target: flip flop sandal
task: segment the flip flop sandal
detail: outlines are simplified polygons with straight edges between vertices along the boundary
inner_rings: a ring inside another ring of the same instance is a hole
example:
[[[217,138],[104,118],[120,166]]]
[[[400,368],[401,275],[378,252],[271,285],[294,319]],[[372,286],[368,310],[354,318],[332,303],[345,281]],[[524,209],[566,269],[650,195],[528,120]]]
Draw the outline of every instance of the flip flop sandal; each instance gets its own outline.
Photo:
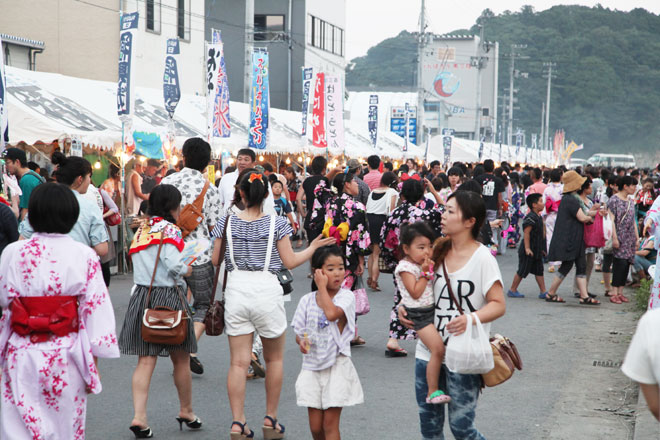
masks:
[[[538,298],[541,299],[546,299],[548,295],[548,294],[547,290],[546,292],[541,292],[538,294]]]
[[[580,305],[582,305],[597,306],[601,304],[601,303],[590,297],[586,297],[588,298],[581,298],[579,302]]]
[[[629,302],[629,300],[626,296],[622,295],[619,295],[619,298],[622,302],[627,303]]]
[[[617,295],[610,294],[611,290],[606,290],[604,296],[607,297],[611,298],[617,296]]]
[[[622,302],[619,297],[618,295],[615,295],[610,297],[610,302],[616,304],[622,304]]]
[[[559,303],[565,303],[566,301],[562,298],[555,294],[556,295],[551,295],[548,293],[545,299],[546,302]]]
[[[385,352],[385,356],[388,357],[394,358],[399,357],[405,357],[408,355],[407,351],[402,348],[393,349],[389,348],[387,348]]]
[[[352,346],[358,346],[365,345],[366,343],[366,342],[363,338],[358,336],[358,337],[351,341],[350,344]]]
[[[451,401],[451,397],[447,395],[441,390],[436,390],[436,391],[426,398],[426,403],[429,404],[446,404],[450,402]]]

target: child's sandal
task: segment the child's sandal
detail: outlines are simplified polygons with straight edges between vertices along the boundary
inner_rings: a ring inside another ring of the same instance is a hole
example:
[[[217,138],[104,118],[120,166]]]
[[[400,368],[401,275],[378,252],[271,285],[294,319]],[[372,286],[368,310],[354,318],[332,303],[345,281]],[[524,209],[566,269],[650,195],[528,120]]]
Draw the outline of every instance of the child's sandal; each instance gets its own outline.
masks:
[[[431,404],[446,404],[450,402],[451,401],[451,397],[447,395],[441,390],[436,390],[436,391],[432,393],[429,397],[426,398],[426,403]]]

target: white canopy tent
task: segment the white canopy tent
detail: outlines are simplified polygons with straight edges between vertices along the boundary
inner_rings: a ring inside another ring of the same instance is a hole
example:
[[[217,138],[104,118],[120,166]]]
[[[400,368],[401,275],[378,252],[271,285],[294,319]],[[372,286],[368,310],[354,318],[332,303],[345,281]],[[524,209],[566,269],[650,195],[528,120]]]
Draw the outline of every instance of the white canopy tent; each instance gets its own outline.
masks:
[[[31,71],[6,66],[10,144],[26,143],[31,144],[42,143],[49,144],[58,139],[76,137],[85,145],[102,150],[112,150],[122,145],[122,128],[116,112],[116,83],[76,78],[57,74]],[[298,154],[302,153],[317,154],[323,150],[312,146],[310,140],[300,136],[301,112],[271,109],[268,146],[264,153]],[[386,137],[374,149],[370,142],[367,128],[346,120],[346,146],[342,152],[331,151],[332,155],[343,154],[349,157],[365,157],[375,153],[389,158],[423,157],[423,149],[414,146],[406,153],[402,152],[403,141]],[[167,131],[168,117],[164,109],[162,89],[137,87],[133,118],[135,130],[165,135]],[[195,95],[182,95],[174,117],[176,132],[175,147],[180,148],[187,138],[197,136],[204,137],[206,132],[206,97]],[[233,151],[247,146],[249,122],[249,105],[232,101],[230,105],[231,137],[215,140],[212,145],[216,154],[222,151]],[[308,132],[311,136],[311,118],[308,118]]]
[[[520,147],[516,156],[516,151],[517,147],[503,144],[487,143],[485,141],[483,150],[482,159],[491,159],[497,162],[507,161],[512,162],[549,165],[553,163],[552,152],[535,149]],[[450,158],[450,162],[460,161],[463,162],[479,162],[479,151],[480,143],[476,141],[452,137],[452,142]],[[443,136],[439,135],[432,137],[429,141],[428,161],[438,160],[444,163],[444,155]]]

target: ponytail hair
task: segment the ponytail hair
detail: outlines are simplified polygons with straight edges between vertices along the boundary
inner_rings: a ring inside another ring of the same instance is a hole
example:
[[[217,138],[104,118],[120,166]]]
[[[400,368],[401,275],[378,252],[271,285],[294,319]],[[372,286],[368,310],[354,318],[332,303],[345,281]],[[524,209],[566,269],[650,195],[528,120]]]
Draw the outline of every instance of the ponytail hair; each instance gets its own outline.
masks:
[[[52,163],[58,167],[53,174],[58,183],[62,183],[68,186],[71,186],[77,178],[92,174],[92,167],[89,161],[83,158],[74,156],[68,157],[64,156],[61,152],[54,152],[51,158]]]
[[[252,171],[245,174],[240,181],[238,187],[243,193],[245,203],[247,208],[261,205],[268,195],[268,179],[264,174],[256,171]]]
[[[349,172],[337,174],[333,180],[332,185],[336,190],[338,195],[343,195],[345,185],[353,180],[355,175],[354,173],[349,171]]]
[[[153,217],[161,217],[171,223],[176,224],[176,220],[172,217],[172,212],[180,206],[182,198],[181,194],[177,188],[172,185],[166,184],[162,184],[155,186],[149,195],[147,213]]]

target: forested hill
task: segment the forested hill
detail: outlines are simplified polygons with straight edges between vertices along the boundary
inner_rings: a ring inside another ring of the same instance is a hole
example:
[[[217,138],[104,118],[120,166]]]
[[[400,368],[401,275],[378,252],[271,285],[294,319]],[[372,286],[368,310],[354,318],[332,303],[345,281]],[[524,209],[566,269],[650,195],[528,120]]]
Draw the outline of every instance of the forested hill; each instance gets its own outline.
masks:
[[[643,152],[655,156],[660,149],[660,17],[642,9],[623,12],[600,7],[558,6],[538,13],[529,5],[517,12],[505,12],[497,16],[486,8],[471,29],[462,29],[451,32],[457,34],[478,33],[477,23],[484,26],[484,39],[500,43],[499,92],[502,96],[509,83],[509,61],[507,57],[512,44],[527,45],[517,52],[530,58],[516,61],[516,69],[529,73],[529,77],[516,79],[520,110],[514,112],[516,124],[529,133],[540,133],[541,109],[546,97],[546,80],[543,76],[543,62],[555,62],[551,107],[550,131],[564,128],[568,140],[584,143],[586,150],[575,155],[584,157],[599,151]],[[413,90],[415,78],[416,35],[403,31],[396,37],[385,40],[369,50],[366,56],[354,59],[346,73],[347,88],[374,85],[378,87],[400,86]]]

